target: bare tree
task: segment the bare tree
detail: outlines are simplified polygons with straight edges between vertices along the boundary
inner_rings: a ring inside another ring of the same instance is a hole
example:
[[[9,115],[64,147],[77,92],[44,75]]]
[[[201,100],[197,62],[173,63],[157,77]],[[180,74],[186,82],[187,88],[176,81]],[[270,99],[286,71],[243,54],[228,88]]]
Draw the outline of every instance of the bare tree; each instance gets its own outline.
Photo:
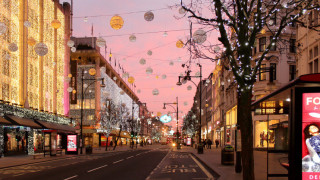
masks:
[[[241,132],[243,175],[243,179],[247,180],[251,180],[255,179],[254,174],[253,139],[253,125],[251,111],[251,102],[253,86],[262,61],[263,61],[270,50],[276,43],[280,42],[280,34],[286,32],[286,27],[298,19],[312,9],[319,8],[312,0],[216,0],[206,1],[200,0],[181,0],[181,5],[189,19],[197,23],[203,25],[203,30],[207,33],[211,31],[218,31],[220,44],[214,44],[211,42],[202,43],[207,34],[199,33],[188,40],[190,50],[192,50],[193,58],[204,58],[212,60],[210,61],[224,60],[223,64],[227,70],[232,71],[235,80],[238,86],[238,117],[237,117]],[[252,50],[255,46],[256,36],[264,29],[270,31],[272,35],[270,42],[260,54],[257,59],[253,59],[251,54]],[[278,22],[274,24],[275,18]]]
[[[116,149],[117,143],[120,138],[120,137],[122,130],[127,130],[127,121],[130,117],[130,115],[128,107],[126,107],[126,104],[122,103],[120,105],[116,107],[116,115],[115,115],[117,120],[116,125],[117,123],[117,127],[119,127],[119,132],[117,136],[115,141],[115,145],[113,149],[114,150]]]
[[[107,139],[106,146],[106,152],[108,148],[108,138],[112,130],[116,129],[118,123],[116,117],[117,111],[116,106],[112,101],[111,99],[107,99],[102,108],[101,115],[100,123],[101,129],[102,129],[104,134]]]

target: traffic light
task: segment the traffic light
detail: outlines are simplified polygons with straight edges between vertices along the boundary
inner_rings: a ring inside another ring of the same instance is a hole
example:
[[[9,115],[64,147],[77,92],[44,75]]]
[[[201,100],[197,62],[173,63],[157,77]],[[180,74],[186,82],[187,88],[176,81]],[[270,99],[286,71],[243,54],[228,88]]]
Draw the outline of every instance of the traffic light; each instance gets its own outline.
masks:
[[[131,132],[131,138],[135,137],[134,136],[134,132],[132,130]]]
[[[136,138],[137,138],[137,132],[134,133]]]

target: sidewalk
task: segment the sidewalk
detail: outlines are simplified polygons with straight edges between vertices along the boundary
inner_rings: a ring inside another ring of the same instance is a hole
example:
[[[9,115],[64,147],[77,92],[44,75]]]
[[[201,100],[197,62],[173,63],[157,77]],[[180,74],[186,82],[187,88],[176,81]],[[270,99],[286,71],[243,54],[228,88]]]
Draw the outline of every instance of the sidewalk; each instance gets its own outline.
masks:
[[[216,149],[216,148],[212,146],[212,149],[204,149],[204,154],[198,154],[197,149],[187,146],[182,146],[182,149],[178,151],[185,152],[191,152],[200,159],[208,166],[220,175],[219,180],[235,180],[233,179],[242,180],[242,173],[235,173],[235,166],[233,165],[229,166],[221,165],[221,148]],[[255,164],[254,169],[255,167],[255,174],[256,180],[267,180],[267,155],[266,151],[254,151]],[[279,173],[286,174],[287,170],[280,165],[278,159],[282,157],[286,157],[286,154],[269,154],[269,173]],[[283,180],[287,180],[287,178],[269,178],[272,179]],[[177,151],[174,147],[173,151]]]
[[[36,159],[34,159],[32,155],[24,155],[12,156],[4,157],[0,158],[0,169],[16,166],[28,164],[31,164],[40,162],[53,161],[61,159],[65,159],[70,158],[77,156],[78,155],[67,155],[64,153],[61,154],[63,155],[59,155],[53,156],[47,155],[44,157],[42,152],[42,154],[36,157]],[[99,154],[116,152],[132,150],[129,146],[123,145],[125,146],[117,146],[115,150],[114,151],[112,146],[112,148],[110,147],[109,146],[108,151],[105,151],[105,147],[97,148],[93,148],[93,154]],[[144,147],[138,146],[138,150],[141,149],[145,148]],[[83,149],[83,155],[86,155],[85,149]],[[80,156],[80,151],[79,154]]]

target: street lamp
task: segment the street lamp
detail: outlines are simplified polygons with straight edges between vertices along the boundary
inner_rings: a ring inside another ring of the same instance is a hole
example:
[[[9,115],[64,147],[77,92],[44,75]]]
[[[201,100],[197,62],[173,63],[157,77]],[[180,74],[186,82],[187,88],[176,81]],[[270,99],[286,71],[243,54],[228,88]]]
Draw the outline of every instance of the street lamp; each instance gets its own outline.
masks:
[[[166,105],[168,105],[175,109],[172,105],[172,104],[176,105],[176,111],[177,125],[176,133],[177,139],[177,149],[181,149],[179,138],[179,134],[178,123],[179,122],[178,115],[179,111],[178,110],[178,97],[175,98],[177,99],[176,103],[164,103],[164,105],[163,109],[166,109]]]
[[[179,82],[178,80],[177,85],[182,85],[181,80],[182,78],[185,82],[187,80],[191,81],[197,88],[197,85],[190,79],[193,77],[200,78],[200,90],[199,97],[200,97],[199,101],[200,101],[199,105],[200,111],[199,128],[199,141],[198,150],[198,154],[203,154],[203,146],[201,142],[201,121],[202,109],[201,105],[202,97],[202,65],[199,63],[196,64],[199,66],[200,70],[200,76],[190,76],[190,71],[187,71],[187,75],[185,76],[179,76]]]
[[[90,79],[84,79],[84,69],[82,69],[81,76],[81,87],[82,91],[81,92],[81,104],[80,119],[81,117],[80,126],[80,154],[83,154],[83,149],[82,151],[83,147],[83,108],[84,94],[91,85],[98,81],[102,81],[101,87],[105,87],[104,80],[104,78]],[[89,81],[94,81],[92,82],[87,86],[85,90],[84,89],[84,80]],[[92,74],[95,75],[95,74],[96,73]]]

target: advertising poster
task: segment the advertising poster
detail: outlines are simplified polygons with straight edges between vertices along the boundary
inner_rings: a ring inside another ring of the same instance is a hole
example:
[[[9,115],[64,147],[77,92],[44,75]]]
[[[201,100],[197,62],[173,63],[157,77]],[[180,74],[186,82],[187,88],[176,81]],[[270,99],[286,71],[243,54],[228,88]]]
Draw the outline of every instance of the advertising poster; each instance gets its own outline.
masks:
[[[303,100],[302,111],[302,179],[307,180],[320,179],[320,93],[303,93],[302,96]]]
[[[189,146],[191,146],[191,138],[187,138],[187,143],[185,143]]]
[[[77,135],[68,135],[67,138],[67,151],[68,151],[72,152],[77,151]]]

